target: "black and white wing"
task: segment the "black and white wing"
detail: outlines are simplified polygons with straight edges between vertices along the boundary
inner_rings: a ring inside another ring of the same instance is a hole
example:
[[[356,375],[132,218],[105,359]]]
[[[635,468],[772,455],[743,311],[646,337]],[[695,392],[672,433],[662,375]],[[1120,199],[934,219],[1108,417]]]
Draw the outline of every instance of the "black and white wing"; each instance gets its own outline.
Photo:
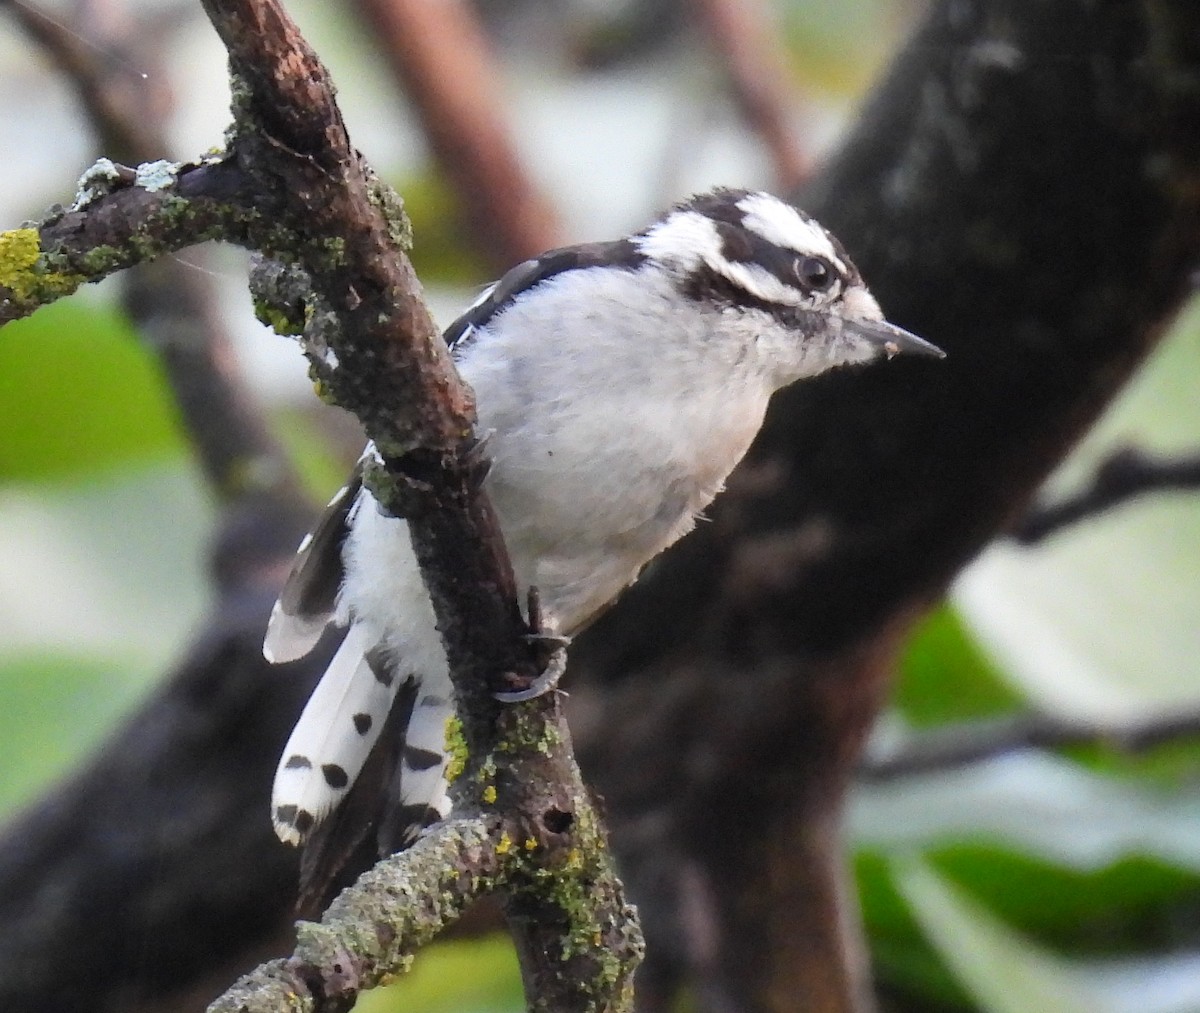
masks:
[[[311,532],[302,541],[279,598],[272,611],[264,641],[263,654],[272,664],[293,661],[306,655],[313,649],[333,616],[337,597],[344,575],[342,549],[361,490],[363,459],[359,460],[346,485],[335,494]]]

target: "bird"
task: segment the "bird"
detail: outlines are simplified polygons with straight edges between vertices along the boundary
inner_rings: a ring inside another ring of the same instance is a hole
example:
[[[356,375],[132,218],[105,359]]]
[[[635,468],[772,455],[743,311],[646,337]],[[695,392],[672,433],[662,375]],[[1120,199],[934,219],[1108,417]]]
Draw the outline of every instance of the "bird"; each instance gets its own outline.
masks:
[[[546,636],[572,638],[634,581],[648,562],[690,531],[751,445],[774,391],[838,367],[908,355],[941,357],[938,347],[887,321],[840,241],[804,212],[767,192],[721,187],[681,200],[639,232],[617,240],[564,247],[519,264],[488,288],[443,332],[457,370],[474,391],[488,469],[484,480],[522,593],[535,589]],[[392,814],[380,832],[379,851],[399,851],[448,810],[446,727],[456,710],[446,657],[404,520],[384,512],[363,480],[363,467],[376,454],[371,445],[304,541],[269,621],[262,651],[276,664],[302,658],[332,626],[342,640],[285,746],[274,777],[271,814],[277,836],[291,845],[309,843],[346,798],[373,750],[387,743],[384,784]]]

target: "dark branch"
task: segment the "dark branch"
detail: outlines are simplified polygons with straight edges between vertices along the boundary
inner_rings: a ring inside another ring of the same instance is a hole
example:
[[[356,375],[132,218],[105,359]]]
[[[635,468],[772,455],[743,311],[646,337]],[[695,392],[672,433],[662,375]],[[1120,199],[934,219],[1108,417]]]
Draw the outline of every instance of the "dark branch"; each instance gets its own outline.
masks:
[[[696,18],[725,69],[732,95],[747,124],[760,138],[772,161],[778,187],[793,191],[810,175],[811,165],[796,135],[792,120],[796,97],[788,87],[787,56],[778,27],[769,23],[766,5],[745,3],[740,0],[692,0]]]
[[[1136,448],[1124,448],[1115,452],[1100,464],[1091,480],[1080,491],[1061,500],[1036,506],[1021,520],[1011,533],[1012,538],[1022,545],[1036,544],[1067,527],[1110,510],[1148,492],[1185,491],[1200,489],[1200,455],[1169,457],[1156,457]]]
[[[442,174],[453,187],[464,212],[471,236],[498,272],[560,244],[560,230],[555,209],[526,168],[516,150],[503,97],[503,83],[476,14],[466,0],[442,0],[434,5],[425,0],[356,0],[360,16],[368,23],[392,74],[416,110]]]
[[[1167,743],[1200,736],[1200,712],[1192,711],[1131,724],[1105,725],[1035,714],[993,720],[966,722],[912,735],[893,749],[868,754],[859,769],[859,776],[868,781],[883,781],[962,767],[1025,749],[1057,749],[1075,746],[1100,746],[1133,754],[1145,752]]]

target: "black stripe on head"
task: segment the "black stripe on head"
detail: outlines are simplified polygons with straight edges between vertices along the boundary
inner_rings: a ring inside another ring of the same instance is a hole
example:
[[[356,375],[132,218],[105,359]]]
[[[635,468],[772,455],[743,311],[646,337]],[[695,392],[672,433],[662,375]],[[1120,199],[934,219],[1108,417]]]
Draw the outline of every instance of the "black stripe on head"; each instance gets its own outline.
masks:
[[[803,291],[808,291],[800,282],[796,272],[796,259],[805,255],[802,251],[776,246],[753,229],[745,227],[746,212],[738,205],[747,198],[757,196],[755,192],[737,188],[718,188],[677,204],[674,210],[698,212],[715,222],[723,242],[725,255],[729,260],[759,263],[782,282]],[[862,283],[861,275],[839,240],[802,211],[793,207],[796,212],[820,231],[829,242],[840,264],[831,265],[842,284],[842,290]],[[777,198],[782,205],[788,203]]]
[[[676,205],[672,210],[683,211],[695,211],[715,221],[738,226],[743,224],[745,213],[737,206],[739,201],[751,195],[751,191],[743,189],[721,187],[705,193],[696,195],[691,198]]]
[[[461,341],[468,340],[473,328],[480,326],[508,308],[516,298],[546,280],[568,271],[603,266],[635,270],[647,259],[628,238],[614,241],[584,244],[556,249],[518,265],[505,274],[486,296],[466,311],[445,329],[444,338],[452,349]]]
[[[739,226],[717,221],[716,228],[722,243],[722,254],[728,261],[757,265],[763,268],[784,285],[795,290],[800,297],[811,297],[818,291],[803,282],[799,266],[804,257],[795,250],[781,247],[767,240],[756,232]],[[826,263],[835,280],[831,288],[818,290],[836,295],[843,283],[837,267],[821,257],[822,262]]]

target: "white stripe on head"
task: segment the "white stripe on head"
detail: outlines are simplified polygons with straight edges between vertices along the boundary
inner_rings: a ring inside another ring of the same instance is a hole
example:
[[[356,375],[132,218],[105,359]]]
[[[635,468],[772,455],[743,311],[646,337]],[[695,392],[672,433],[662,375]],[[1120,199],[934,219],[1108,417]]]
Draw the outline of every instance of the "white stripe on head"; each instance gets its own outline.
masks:
[[[634,237],[633,241],[639,252],[655,261],[680,266],[686,270],[694,268],[702,262],[712,264],[722,259],[722,241],[712,220],[697,211],[675,211],[652,227],[643,235]]]
[[[709,262],[709,266],[752,295],[767,302],[786,305],[803,305],[809,301],[803,292],[792,286],[784,283],[769,271],[757,264],[727,260],[723,256]]]
[[[769,242],[781,247],[823,257],[829,260],[844,274],[847,269],[825,231],[819,224],[805,217],[794,207],[768,193],[756,192],[748,195],[737,202],[737,206],[743,213],[743,225]]]

